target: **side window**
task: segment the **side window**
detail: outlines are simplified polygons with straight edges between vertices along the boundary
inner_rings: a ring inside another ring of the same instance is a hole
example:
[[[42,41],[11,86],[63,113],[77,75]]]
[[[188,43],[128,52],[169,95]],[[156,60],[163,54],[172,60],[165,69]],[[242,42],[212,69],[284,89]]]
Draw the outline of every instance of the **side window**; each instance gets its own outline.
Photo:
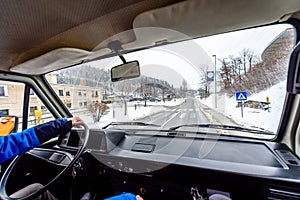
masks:
[[[22,128],[22,120],[23,108],[24,98],[20,98],[24,95],[24,91],[25,85],[26,84],[7,81],[0,81],[0,117],[2,117],[10,115],[16,116],[19,118],[18,123],[18,130],[19,132]]]
[[[47,122],[53,120],[54,118],[53,116],[41,100],[35,93],[33,90],[31,90],[29,99],[29,103],[28,120],[28,125],[27,123],[28,128],[33,126]]]
[[[25,84],[17,82],[9,81],[4,81],[0,80],[0,117],[9,116],[18,116],[18,131],[22,131],[22,123],[25,121],[23,120],[24,98]],[[38,124],[40,124],[54,119],[53,115],[49,111],[47,108],[33,90],[31,88],[29,96],[28,114],[28,118],[27,127],[29,128]]]
[[[9,81],[4,81],[0,80],[0,117],[10,116],[14,116],[18,117],[18,131],[22,131],[22,123],[24,122],[23,118],[24,100],[25,84],[17,82]],[[27,127],[29,128],[38,124],[44,123],[54,119],[53,115],[49,111],[47,108],[33,90],[31,88],[29,96],[28,115]]]

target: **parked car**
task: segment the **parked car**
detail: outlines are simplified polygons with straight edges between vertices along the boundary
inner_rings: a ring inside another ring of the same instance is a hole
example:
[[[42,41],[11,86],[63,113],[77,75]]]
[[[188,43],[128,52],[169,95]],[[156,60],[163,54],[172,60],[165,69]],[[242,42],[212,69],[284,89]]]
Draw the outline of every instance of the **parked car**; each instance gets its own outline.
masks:
[[[19,131],[62,117],[78,116],[84,120],[84,126],[75,127],[70,131],[4,163],[1,168],[0,199],[15,200],[9,195],[32,183],[40,183],[44,186],[36,194],[40,194],[47,190],[59,199],[76,200],[89,191],[93,200],[103,199],[126,192],[138,194],[144,199],[212,199],[217,197],[231,199],[300,199],[299,121],[300,105],[299,75],[300,71],[300,0],[224,1],[210,0],[166,0],[162,1],[146,0],[119,1],[113,0],[90,0],[38,1],[2,0],[0,4],[0,115],[16,116]],[[269,109],[258,109],[254,106],[245,106],[247,102],[265,102]],[[153,105],[146,100],[159,101],[156,97],[170,97],[162,104]],[[111,99],[104,110],[98,104],[102,99]],[[128,96],[144,98],[129,100]],[[20,199],[30,200],[32,195]]]
[[[160,102],[161,100],[161,99],[153,97],[152,97],[148,100],[151,102]]]

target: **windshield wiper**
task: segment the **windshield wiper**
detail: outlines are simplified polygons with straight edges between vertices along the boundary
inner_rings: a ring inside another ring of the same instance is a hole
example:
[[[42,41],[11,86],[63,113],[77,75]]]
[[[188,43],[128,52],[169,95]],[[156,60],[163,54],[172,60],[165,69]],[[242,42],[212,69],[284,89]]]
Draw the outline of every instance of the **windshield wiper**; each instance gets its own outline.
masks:
[[[160,127],[159,125],[147,123],[141,122],[112,122],[103,127],[101,128],[105,129],[110,126],[117,125],[127,125],[142,126],[153,126]]]
[[[251,133],[258,134],[274,135],[274,133],[266,130],[258,130],[246,128],[241,127],[237,126],[228,125],[214,124],[185,124],[187,125],[182,125],[176,126],[169,128],[170,131],[174,131],[182,127],[191,127],[208,128],[217,129],[228,130],[239,131]]]

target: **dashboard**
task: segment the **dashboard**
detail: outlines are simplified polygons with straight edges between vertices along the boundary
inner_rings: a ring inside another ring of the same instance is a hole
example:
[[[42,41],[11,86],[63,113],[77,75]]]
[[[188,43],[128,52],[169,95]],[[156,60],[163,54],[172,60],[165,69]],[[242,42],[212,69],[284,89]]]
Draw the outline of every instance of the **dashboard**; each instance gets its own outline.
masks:
[[[89,129],[89,135],[88,140],[86,144],[86,148],[93,151],[108,152],[110,151],[117,146],[120,141],[124,138],[125,134],[125,132],[117,130],[101,129]],[[73,128],[71,131],[66,134],[61,136],[59,139],[59,147],[64,148],[75,149],[79,149],[83,144],[86,138],[85,131],[84,129],[80,128]]]
[[[300,160],[287,146],[279,143],[246,139],[238,139],[233,137],[223,136],[216,138],[203,135],[193,135],[189,138],[189,133],[182,134],[178,137],[163,131],[146,130],[123,130],[101,129],[90,129],[86,148],[89,155],[88,159],[97,165],[98,172],[109,186],[106,191],[116,192],[131,191],[135,193],[141,193],[145,199],[177,198],[186,199],[197,192],[201,194],[221,193],[233,199],[245,199],[245,194],[254,199],[300,199]],[[84,136],[84,130],[74,129],[62,139],[59,145],[62,149],[69,149],[81,147]]]

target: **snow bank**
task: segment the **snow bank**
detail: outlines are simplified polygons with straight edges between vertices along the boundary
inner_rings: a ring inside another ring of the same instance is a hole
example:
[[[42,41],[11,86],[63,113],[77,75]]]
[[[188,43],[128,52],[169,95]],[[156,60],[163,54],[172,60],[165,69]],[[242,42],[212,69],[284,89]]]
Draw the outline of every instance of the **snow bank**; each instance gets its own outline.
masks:
[[[236,98],[229,98],[226,96],[218,96],[217,101],[217,108],[214,108],[214,102],[215,100],[213,94],[208,98],[200,100],[200,102],[212,108],[216,109],[220,112],[231,118],[240,124],[250,128],[259,128],[271,131],[275,133],[278,127],[285,98],[286,90],[286,83],[285,81],[273,86],[267,90],[248,97],[248,100],[261,101],[265,102],[268,96],[270,103],[270,111],[265,110],[249,108],[244,106],[243,113],[243,118],[242,116],[240,107],[236,107],[237,103]]]

